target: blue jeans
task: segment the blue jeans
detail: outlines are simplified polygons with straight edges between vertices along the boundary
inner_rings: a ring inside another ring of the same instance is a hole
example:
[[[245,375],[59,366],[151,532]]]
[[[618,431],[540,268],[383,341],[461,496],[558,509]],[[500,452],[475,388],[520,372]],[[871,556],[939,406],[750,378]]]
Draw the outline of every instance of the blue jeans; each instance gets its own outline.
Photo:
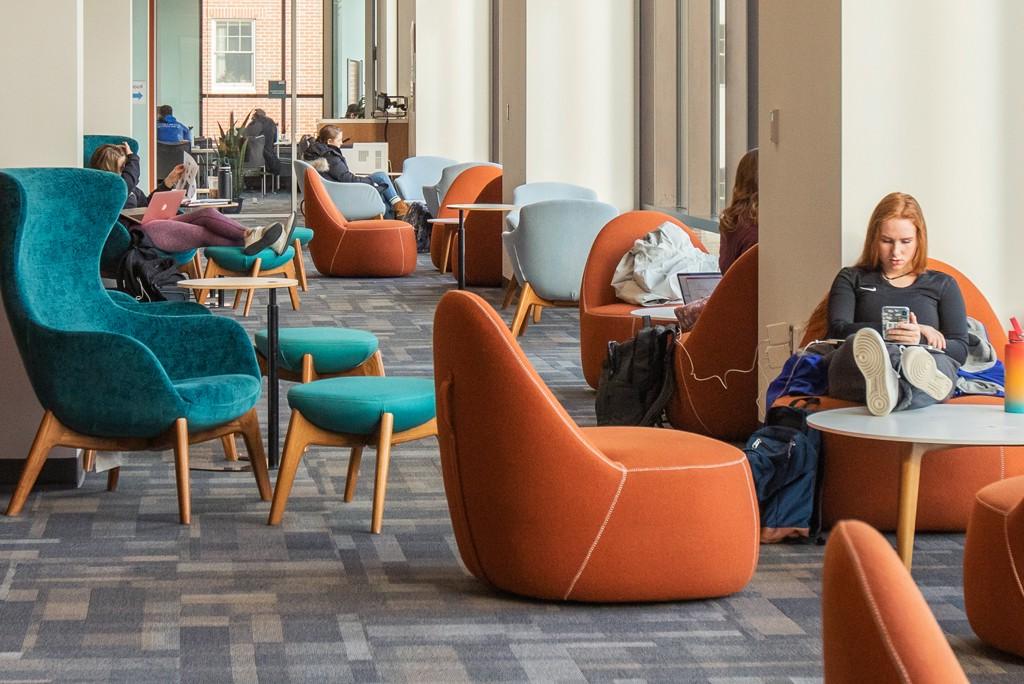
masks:
[[[374,183],[386,205],[386,209],[385,218],[394,218],[393,204],[400,199],[398,194],[389,175],[384,172],[377,172],[367,176],[374,181]]]

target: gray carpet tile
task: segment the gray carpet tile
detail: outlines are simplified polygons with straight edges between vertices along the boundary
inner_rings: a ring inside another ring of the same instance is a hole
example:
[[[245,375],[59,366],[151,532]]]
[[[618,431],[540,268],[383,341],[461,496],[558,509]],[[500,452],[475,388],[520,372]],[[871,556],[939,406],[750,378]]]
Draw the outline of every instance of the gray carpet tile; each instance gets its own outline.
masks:
[[[823,547],[809,545],[762,546],[759,570],[743,593],[722,599],[665,604],[612,606],[542,603],[493,591],[469,576],[458,557],[443,491],[435,439],[394,448],[382,535],[368,534],[374,453],[366,451],[355,501],[342,503],[347,453],[312,447],[301,465],[281,527],[265,525],[269,504],[259,501],[251,473],[192,472],[193,525],[178,526],[171,453],[125,454],[119,491],[107,494],[103,476],[91,474],[81,489],[45,489],[34,492],[22,517],[0,519],[0,681],[76,682],[375,682],[530,681],[813,682],[822,680],[819,595]],[[430,377],[432,314],[439,297],[452,286],[451,276],[440,276],[422,255],[415,275],[401,280],[320,278],[309,263],[311,292],[302,295],[302,311],[293,312],[282,297],[281,325],[349,326],[367,329],[379,335],[388,374]],[[1024,663],[983,646],[972,633],[964,614],[961,584],[962,535],[919,535],[913,574],[973,682],[1024,681]],[[578,313],[562,308],[550,311],[522,337],[522,346],[552,390],[581,424],[594,425],[593,394],[582,382],[578,353]],[[261,293],[249,317],[220,310],[254,332],[265,324],[266,293]],[[195,446],[194,461],[220,462],[219,445]],[[478,290],[491,304],[501,301],[497,288]],[[276,200],[260,202],[262,212]]]

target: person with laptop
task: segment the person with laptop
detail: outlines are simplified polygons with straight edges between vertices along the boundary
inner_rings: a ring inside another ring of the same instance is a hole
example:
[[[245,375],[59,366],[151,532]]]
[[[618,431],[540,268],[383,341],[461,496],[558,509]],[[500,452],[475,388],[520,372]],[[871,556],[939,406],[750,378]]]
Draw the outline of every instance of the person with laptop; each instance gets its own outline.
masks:
[[[328,163],[328,170],[320,173],[327,179],[344,183],[363,183],[372,185],[380,194],[388,209],[385,218],[394,218],[404,216],[408,211],[409,205],[401,199],[387,173],[379,172],[366,176],[360,176],[351,172],[341,150],[344,139],[341,127],[332,125],[326,125],[321,128],[315,141],[310,144],[303,156],[306,161],[312,161],[321,157]]]
[[[719,267],[721,274],[725,274],[733,263],[745,252],[758,243],[758,148],[750,150],[742,157],[737,166],[734,185],[730,204],[721,213],[719,219],[720,246]],[[676,308],[676,315],[681,331],[691,330],[707,302],[708,297],[693,299],[684,296],[684,305]],[[681,282],[684,274],[679,274]]]
[[[968,354],[968,329],[964,299],[955,279],[948,274],[927,269],[927,228],[920,204],[910,195],[896,191],[885,196],[875,208],[870,218],[861,256],[854,266],[841,269],[835,279],[826,302],[815,311],[807,325],[823,327],[827,321],[829,343],[839,345],[823,352],[828,372],[828,395],[840,399],[865,403],[872,414],[882,416],[894,411],[919,408],[945,400],[953,394],[957,372]],[[824,345],[814,345],[815,352]]]
[[[132,209],[156,204],[142,216],[138,226],[150,239],[157,248],[170,253],[176,253],[207,246],[243,246],[245,254],[252,255],[270,246],[279,254],[284,253],[290,237],[281,222],[255,228],[249,228],[211,207],[202,208],[182,215],[177,214],[185,191],[172,189],[184,171],[184,165],[177,165],[149,196],[137,184],[140,177],[140,159],[126,144],[108,144],[99,146],[90,159],[90,168],[119,174],[126,184],[128,191],[124,209]],[[123,215],[119,222],[127,229]]]

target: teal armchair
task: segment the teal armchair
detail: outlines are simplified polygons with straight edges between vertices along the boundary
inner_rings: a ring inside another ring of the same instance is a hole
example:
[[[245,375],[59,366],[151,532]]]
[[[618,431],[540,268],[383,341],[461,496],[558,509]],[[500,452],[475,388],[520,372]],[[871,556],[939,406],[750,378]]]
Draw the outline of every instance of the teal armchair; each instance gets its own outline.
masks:
[[[11,329],[33,388],[45,414],[6,513],[17,516],[24,505],[50,448],[57,444],[86,450],[125,451],[174,448],[181,523],[190,522],[189,444],[240,433],[246,442],[261,499],[270,500],[270,486],[255,406],[261,392],[260,373],[248,335],[236,321],[209,315],[160,315],[116,302],[101,286],[97,267],[104,239],[126,196],[125,184],[114,174],[84,169],[9,169],[0,171],[0,284]],[[52,195],[54,186],[63,189],[59,196]]]
[[[139,150],[139,142],[133,138],[127,136],[113,135],[83,135],[83,167],[89,168],[90,160],[93,154],[98,147],[105,144],[118,144],[127,143],[134,154],[138,154]]]

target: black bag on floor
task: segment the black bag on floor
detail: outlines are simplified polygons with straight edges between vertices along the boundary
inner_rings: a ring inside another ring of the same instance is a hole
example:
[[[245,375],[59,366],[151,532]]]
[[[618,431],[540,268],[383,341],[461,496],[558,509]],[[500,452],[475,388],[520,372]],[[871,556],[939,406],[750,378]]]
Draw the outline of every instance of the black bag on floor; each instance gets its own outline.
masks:
[[[661,423],[663,414],[675,388],[673,361],[675,334],[675,327],[656,326],[642,328],[633,339],[621,343],[610,342],[608,355],[600,377],[595,405],[598,425],[625,425],[650,426]]]
[[[744,448],[753,475],[761,514],[761,543],[772,543],[791,538],[815,538],[821,530],[822,457],[820,432],[807,426],[807,417],[820,402],[816,399],[796,399],[787,406],[772,407],[767,413],[764,426],[753,433]]]
[[[154,246],[146,234],[139,229],[130,228],[131,244],[120,258],[116,273],[116,289],[130,295],[139,301],[149,302],[156,301],[186,301],[188,293],[184,289],[177,287],[177,283],[185,277],[173,259]]]
[[[403,220],[413,226],[415,232],[417,249],[417,253],[425,253],[430,251],[431,235],[432,225],[428,221],[432,218],[425,204],[421,202],[410,202],[408,210]]]

